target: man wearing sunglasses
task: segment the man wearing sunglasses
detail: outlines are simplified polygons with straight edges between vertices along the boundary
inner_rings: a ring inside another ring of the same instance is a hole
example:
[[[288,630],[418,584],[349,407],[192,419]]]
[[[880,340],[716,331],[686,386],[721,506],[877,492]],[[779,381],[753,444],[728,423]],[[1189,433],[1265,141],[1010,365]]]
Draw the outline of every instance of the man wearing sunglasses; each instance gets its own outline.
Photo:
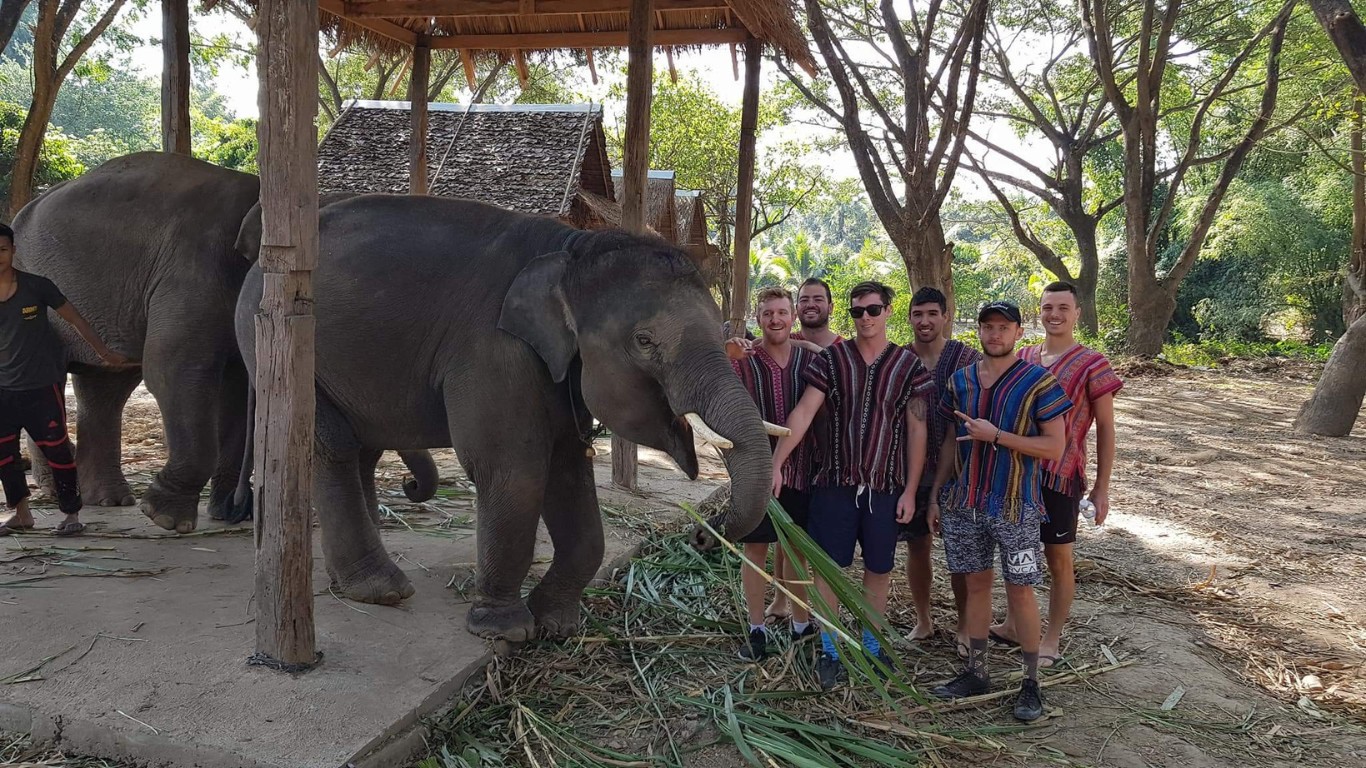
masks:
[[[931,376],[911,350],[889,342],[885,331],[894,291],[879,282],[863,282],[851,289],[849,314],[855,320],[856,338],[833,344],[818,355],[805,371],[806,389],[785,423],[792,433],[780,441],[774,456],[773,492],[776,496],[783,488],[782,465],[800,445],[820,407],[828,402],[831,419],[830,445],[824,446],[823,459],[813,480],[807,531],[839,567],[850,566],[856,544],[860,545],[864,566],[863,586],[867,600],[879,614],[884,613],[899,530],[898,524],[911,521],[926,448],[926,395],[932,383]],[[828,626],[822,633],[823,650],[817,662],[817,674],[823,690],[839,684],[845,672]],[[830,586],[817,576],[815,585],[834,620],[840,607]],[[888,658],[873,633],[864,627],[863,649],[887,664]]]

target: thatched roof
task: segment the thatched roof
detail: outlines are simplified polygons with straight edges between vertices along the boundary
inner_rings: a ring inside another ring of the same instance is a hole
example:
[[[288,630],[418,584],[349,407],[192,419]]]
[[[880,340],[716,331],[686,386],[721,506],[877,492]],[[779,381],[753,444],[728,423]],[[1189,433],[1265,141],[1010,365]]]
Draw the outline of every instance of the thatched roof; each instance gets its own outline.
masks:
[[[679,242],[677,235],[677,221],[675,201],[676,190],[674,172],[666,170],[649,170],[646,194],[646,222],[650,229],[671,242]],[[613,169],[611,173],[616,191],[616,203],[620,206],[625,187],[622,169]]]
[[[611,48],[626,46],[630,0],[320,0],[323,26],[343,45],[356,41],[372,49],[409,50],[425,35],[433,49],[457,49],[465,52]],[[733,44],[756,38],[772,45],[788,58],[814,73],[815,63],[797,19],[793,0],[654,0],[655,44],[658,48]]]
[[[677,241],[680,245],[706,245],[708,235],[705,209],[700,193],[692,190],[677,190],[675,196],[676,225]]]
[[[515,210],[554,216],[575,222],[574,210],[582,193],[610,199],[614,191],[599,105],[482,105],[430,104],[427,148],[429,194],[480,200]],[[350,102],[318,148],[320,192],[409,192],[408,145],[411,136],[409,102]]]

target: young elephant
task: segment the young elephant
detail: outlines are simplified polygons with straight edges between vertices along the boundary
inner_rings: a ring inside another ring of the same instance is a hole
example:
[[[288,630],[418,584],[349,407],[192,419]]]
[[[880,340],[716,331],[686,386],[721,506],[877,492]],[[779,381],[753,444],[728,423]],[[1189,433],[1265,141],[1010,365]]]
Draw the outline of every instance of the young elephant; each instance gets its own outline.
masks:
[[[429,197],[368,195],[329,205],[320,216],[321,252],[314,278],[316,376],[315,505],[320,514],[326,566],[337,590],[356,600],[392,604],[412,594],[413,586],[389,557],[367,516],[357,469],[364,454],[376,447],[428,448],[453,446],[478,492],[478,593],[466,624],[477,635],[520,642],[536,633],[565,637],[578,629],[580,595],[602,562],[603,534],[587,437],[593,417],[628,440],[667,452],[691,478],[698,472],[691,425],[714,431],[713,439],[733,446],[725,455],[735,503],[716,523],[731,537],[747,534],[762,517],[768,497],[772,452],[756,408],[733,374],[719,342],[720,313],[689,256],[661,240],[613,232],[579,232],[548,218],[528,216],[473,202]],[[248,274],[237,308],[237,338],[248,368],[256,369],[254,319],[264,286],[259,265]],[[554,563],[525,602],[519,590],[532,562],[537,524],[543,518],[554,544]]]

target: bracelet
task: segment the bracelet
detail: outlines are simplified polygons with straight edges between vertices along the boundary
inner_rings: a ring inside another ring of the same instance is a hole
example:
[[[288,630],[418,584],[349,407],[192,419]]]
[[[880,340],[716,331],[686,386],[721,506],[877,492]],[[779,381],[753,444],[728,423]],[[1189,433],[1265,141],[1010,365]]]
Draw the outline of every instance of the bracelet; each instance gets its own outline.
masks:
[[[999,439],[1001,435],[1001,429],[1002,428],[998,427],[995,437],[992,443],[993,447],[999,447]]]

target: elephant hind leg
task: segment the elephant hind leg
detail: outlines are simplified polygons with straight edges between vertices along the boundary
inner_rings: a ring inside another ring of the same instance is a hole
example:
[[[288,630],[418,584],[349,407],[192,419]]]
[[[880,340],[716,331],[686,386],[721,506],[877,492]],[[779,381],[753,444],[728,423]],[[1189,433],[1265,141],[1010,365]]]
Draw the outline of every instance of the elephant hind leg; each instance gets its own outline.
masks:
[[[231,362],[225,369],[217,407],[217,457],[216,464],[210,479],[210,491],[208,505],[208,516],[214,520],[224,520],[232,516],[232,498],[240,475],[249,419],[253,416],[248,413],[247,398],[249,383],[245,367],[239,362]]]
[[[75,445],[75,458],[79,471],[78,479],[81,495],[86,504],[96,506],[130,506],[136,501],[122,471],[121,451],[123,410],[129,397],[142,380],[141,370],[115,371],[88,369],[84,373],[72,375],[77,404],[77,425]],[[29,440],[29,449],[35,482],[51,496],[57,496],[46,459]]]
[[[541,634],[559,639],[577,634],[580,622],[580,606],[583,592],[600,567],[604,556],[603,531],[591,460],[585,456],[583,446],[576,436],[567,436],[560,440],[552,460],[542,514],[554,547],[553,561],[545,576],[530,594],[528,602]]]
[[[375,476],[378,464],[383,454],[383,450],[362,448],[358,455],[359,478],[365,503],[371,519],[377,527],[382,521],[382,513],[378,499]]]
[[[318,391],[316,412],[314,504],[321,519],[321,534],[326,566],[334,590],[343,596],[363,602],[382,604],[396,604],[415,593],[414,586],[388,555],[370,515],[361,481],[361,447],[344,415],[323,392]]]

